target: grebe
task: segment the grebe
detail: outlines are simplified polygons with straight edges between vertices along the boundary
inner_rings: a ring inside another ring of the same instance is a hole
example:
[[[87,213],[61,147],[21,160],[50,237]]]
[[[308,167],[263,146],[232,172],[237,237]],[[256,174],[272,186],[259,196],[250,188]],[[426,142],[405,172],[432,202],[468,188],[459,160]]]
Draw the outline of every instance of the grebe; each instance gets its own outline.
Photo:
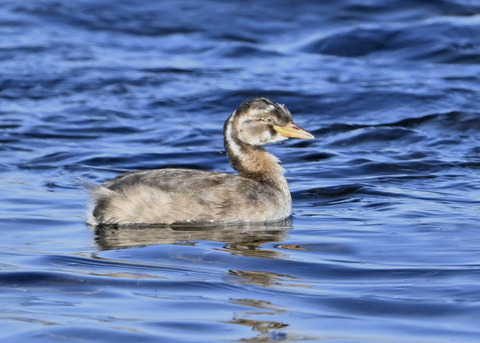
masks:
[[[223,132],[225,149],[231,165],[240,175],[185,169],[160,169],[129,172],[119,176],[101,185],[90,185],[90,189],[94,203],[93,215],[88,222],[92,225],[117,225],[192,223],[241,223],[270,222],[282,220],[290,216],[292,212],[292,202],[288,184],[283,174],[285,170],[279,165],[279,160],[264,149],[262,145],[291,138],[314,139],[313,135],[293,123],[292,115],[284,105],[275,103],[265,98],[256,98],[242,103],[225,122]]]

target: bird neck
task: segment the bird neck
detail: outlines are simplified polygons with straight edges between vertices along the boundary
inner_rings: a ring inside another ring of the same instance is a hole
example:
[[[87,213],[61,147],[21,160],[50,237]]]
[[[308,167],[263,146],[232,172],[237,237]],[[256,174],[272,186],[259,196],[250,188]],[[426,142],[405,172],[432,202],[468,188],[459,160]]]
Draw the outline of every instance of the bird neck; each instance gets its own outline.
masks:
[[[224,129],[224,142],[227,155],[231,165],[238,173],[240,176],[253,179],[257,181],[265,183],[277,188],[284,192],[289,194],[288,184],[283,174],[285,171],[279,164],[279,159],[260,146],[254,146],[241,141],[236,134],[234,126],[234,114],[226,121]]]

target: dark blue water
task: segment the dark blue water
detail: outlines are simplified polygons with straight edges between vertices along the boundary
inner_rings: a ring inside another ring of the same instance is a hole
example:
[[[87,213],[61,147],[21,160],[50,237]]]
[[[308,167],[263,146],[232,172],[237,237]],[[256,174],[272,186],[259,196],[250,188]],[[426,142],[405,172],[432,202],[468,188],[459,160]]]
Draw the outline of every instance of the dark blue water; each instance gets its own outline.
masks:
[[[201,1],[29,1],[3,0],[0,4],[0,309],[0,341],[10,342],[478,342],[480,335],[480,3],[460,0],[424,1]],[[163,167],[183,167],[232,172],[223,150],[222,122],[245,99],[266,95],[290,108],[298,124],[315,134],[315,141],[290,140],[270,147],[286,167],[294,201],[294,215],[287,224],[248,228],[234,227],[95,230],[85,225],[88,197],[76,181],[80,177],[99,184],[125,171]]]

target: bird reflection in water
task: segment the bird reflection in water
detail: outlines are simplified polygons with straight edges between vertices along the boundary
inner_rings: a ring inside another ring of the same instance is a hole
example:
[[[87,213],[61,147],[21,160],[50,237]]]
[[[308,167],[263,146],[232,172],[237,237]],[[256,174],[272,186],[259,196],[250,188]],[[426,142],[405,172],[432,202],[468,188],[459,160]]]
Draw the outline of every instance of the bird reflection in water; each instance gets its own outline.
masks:
[[[289,218],[280,222],[256,224],[219,225],[186,225],[154,226],[136,225],[119,227],[103,226],[94,226],[96,244],[100,250],[113,250],[124,249],[154,245],[195,245],[200,241],[211,241],[225,243],[220,250],[239,256],[270,259],[278,259],[286,257],[281,251],[264,248],[265,243],[281,243],[288,237],[286,232],[292,228],[292,222]],[[240,299],[230,298],[231,303],[244,306],[250,310],[236,312],[232,319],[226,321],[226,323],[251,327],[258,335],[242,340],[248,342],[264,342],[272,339],[286,341],[290,339],[282,329],[286,328],[290,324],[269,320],[261,320],[263,315],[270,316],[285,312],[283,308],[266,300],[244,298]],[[293,286],[294,277],[263,271],[233,270],[228,271],[225,282],[232,284],[246,284],[270,288],[272,287]],[[288,283],[283,282],[288,279]]]
[[[266,243],[281,242],[287,237],[286,231],[292,229],[292,223],[290,219],[270,223],[249,223],[232,225],[172,225],[168,226],[150,225],[133,225],[120,227],[100,226],[92,226],[95,232],[96,240],[99,250],[110,250],[123,249],[153,245],[170,244],[195,245],[197,241],[212,241],[225,243],[223,249],[231,253],[243,256],[273,258],[281,256],[280,252],[260,248]]]

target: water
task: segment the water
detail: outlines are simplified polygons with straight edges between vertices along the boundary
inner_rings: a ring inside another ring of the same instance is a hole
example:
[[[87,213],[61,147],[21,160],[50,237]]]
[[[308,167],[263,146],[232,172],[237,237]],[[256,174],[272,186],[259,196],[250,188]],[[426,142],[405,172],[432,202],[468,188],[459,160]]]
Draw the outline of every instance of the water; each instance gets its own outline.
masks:
[[[3,0],[0,6],[0,226],[2,234],[0,286],[0,341],[57,342],[68,341],[141,342],[478,342],[480,303],[480,123],[478,110],[480,65],[480,4],[459,0],[429,1],[337,1],[333,2],[205,1],[28,1]],[[229,171],[220,131],[224,120],[244,99],[265,95],[289,107],[298,124],[316,135],[315,141],[290,140],[268,148],[284,162],[294,201],[294,216],[286,223],[248,228],[235,227],[96,230],[85,226],[88,198],[77,182],[78,176],[99,184],[125,171],[162,167],[181,167]]]

